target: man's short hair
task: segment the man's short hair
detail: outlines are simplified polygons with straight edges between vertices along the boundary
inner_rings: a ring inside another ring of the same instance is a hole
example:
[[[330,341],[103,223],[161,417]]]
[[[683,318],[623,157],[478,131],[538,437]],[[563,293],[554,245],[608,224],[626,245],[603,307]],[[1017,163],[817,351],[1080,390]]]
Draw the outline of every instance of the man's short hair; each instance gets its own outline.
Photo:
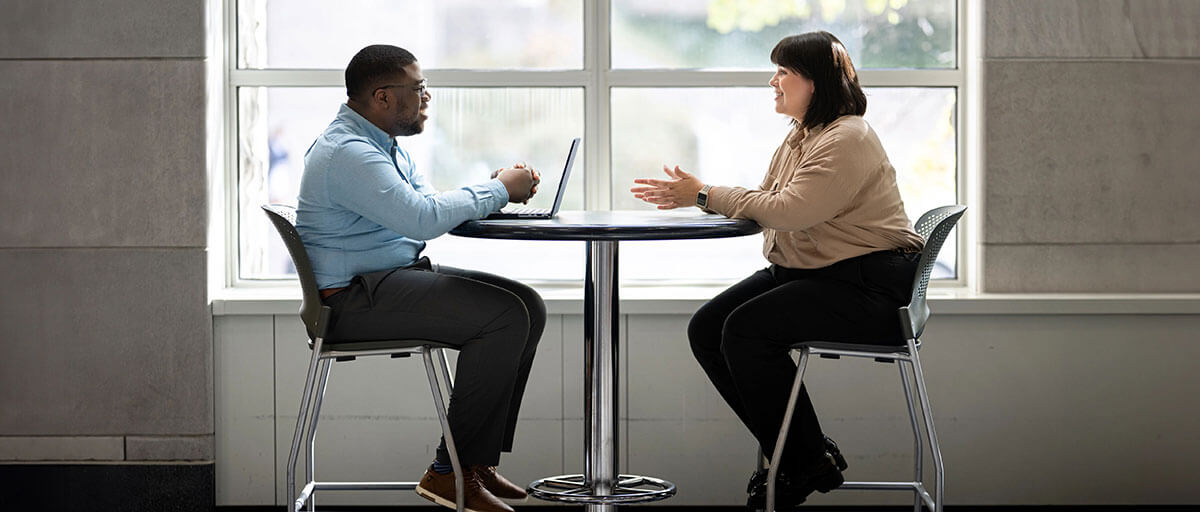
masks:
[[[379,44],[367,46],[356,53],[347,66],[345,72],[345,79],[347,96],[351,98],[362,99],[373,90],[395,75],[404,73],[403,68],[416,61],[415,55],[406,50],[397,46]]]
[[[838,38],[829,32],[817,31],[783,38],[771,52],[771,61],[777,65],[798,72],[814,82],[815,91],[804,118],[799,124],[808,129],[831,122],[843,115],[864,115],[867,101],[848,53]]]

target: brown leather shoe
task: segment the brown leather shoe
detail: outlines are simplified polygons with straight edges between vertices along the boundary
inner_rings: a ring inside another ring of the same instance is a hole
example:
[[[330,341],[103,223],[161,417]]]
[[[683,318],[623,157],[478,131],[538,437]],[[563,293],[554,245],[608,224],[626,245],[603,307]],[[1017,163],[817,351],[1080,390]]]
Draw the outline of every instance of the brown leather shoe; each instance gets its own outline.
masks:
[[[453,509],[456,508],[455,479],[454,473],[440,474],[430,468],[425,473],[415,491],[418,495],[439,505]],[[464,488],[465,510],[469,512],[514,512],[512,508],[500,500],[485,488],[474,471],[466,470],[464,476]]]
[[[474,465],[470,469],[475,472],[483,486],[494,495],[499,498],[514,500],[521,500],[527,498],[528,495],[524,489],[514,484],[498,473],[495,466]]]

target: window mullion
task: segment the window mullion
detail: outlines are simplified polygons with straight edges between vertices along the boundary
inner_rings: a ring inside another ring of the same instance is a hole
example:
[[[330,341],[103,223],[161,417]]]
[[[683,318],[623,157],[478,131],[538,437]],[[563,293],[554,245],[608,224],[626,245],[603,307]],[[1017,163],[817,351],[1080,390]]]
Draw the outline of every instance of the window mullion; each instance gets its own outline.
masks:
[[[979,65],[982,47],[982,8],[965,0],[957,0],[957,19],[958,67],[963,75],[963,86],[958,89],[959,121],[957,126],[958,148],[957,191],[960,203],[976,208],[975,214],[969,216],[958,230],[958,258],[957,285],[978,288],[980,272],[979,245],[982,226],[980,211],[981,195],[980,177],[982,112],[979,98],[981,70]]]
[[[585,142],[585,157],[588,165],[585,175],[585,208],[589,210],[610,210],[612,205],[611,154],[611,110],[609,106],[610,33],[609,14],[611,7],[609,0],[598,0],[588,4],[584,11],[585,57],[585,71],[589,73],[588,84],[585,89]]]
[[[239,234],[241,220],[238,206],[239,202],[238,149],[239,136],[237,122],[237,84],[233,80],[238,60],[238,34],[236,29],[238,20],[237,0],[214,0],[222,2],[224,53],[224,78],[222,104],[224,118],[222,135],[224,142],[222,157],[224,161],[222,172],[224,192],[223,197],[225,232],[222,238],[225,260],[223,280],[226,287],[237,285],[240,279]]]
[[[733,71],[683,70],[613,70],[608,73],[609,86],[623,87],[768,87],[767,83],[772,75],[772,71]],[[960,87],[964,85],[963,73],[959,70],[917,69],[910,70],[874,69],[859,70],[860,83],[867,87]]]
[[[588,83],[591,79],[588,72],[576,70],[548,71],[532,71],[510,70],[490,71],[439,69],[428,69],[422,71],[433,87],[577,87]],[[234,86],[300,87],[344,87],[344,70],[332,69],[232,69],[231,81]]]
[[[540,71],[526,71],[514,70],[492,71],[431,69],[423,71],[432,84],[441,87],[577,87],[581,85],[592,87],[765,87],[771,75],[770,71],[643,70],[611,70],[600,67],[607,64],[607,52],[592,51],[589,65],[593,66],[584,70]],[[344,71],[335,69],[230,69],[230,81],[234,86],[299,87],[341,87],[344,82]],[[861,84],[868,87],[912,87],[963,86],[965,73],[961,70],[892,70],[866,69],[859,72]],[[597,33],[605,28],[596,28]]]
[[[963,72],[958,69],[863,69],[858,72],[860,83],[866,87],[943,87],[947,86],[958,87],[964,85]]]

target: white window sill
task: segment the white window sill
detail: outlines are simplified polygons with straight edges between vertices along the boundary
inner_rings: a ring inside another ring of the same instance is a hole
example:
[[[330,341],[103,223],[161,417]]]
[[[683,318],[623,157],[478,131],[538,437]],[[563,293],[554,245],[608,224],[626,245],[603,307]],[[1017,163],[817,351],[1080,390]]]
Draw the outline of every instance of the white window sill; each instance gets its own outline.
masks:
[[[1101,315],[1146,314],[1182,315],[1200,314],[1200,294],[980,294],[961,288],[933,288],[929,294],[929,304],[935,315]],[[620,313],[628,315],[689,315],[725,287],[690,286],[682,287],[657,286],[653,287],[627,287],[620,290]],[[237,315],[288,315],[297,313],[300,303],[300,290],[294,285],[247,288],[230,288],[219,291],[212,298],[212,314],[216,316]],[[546,303],[549,314],[583,314],[583,291],[581,287],[538,289]]]

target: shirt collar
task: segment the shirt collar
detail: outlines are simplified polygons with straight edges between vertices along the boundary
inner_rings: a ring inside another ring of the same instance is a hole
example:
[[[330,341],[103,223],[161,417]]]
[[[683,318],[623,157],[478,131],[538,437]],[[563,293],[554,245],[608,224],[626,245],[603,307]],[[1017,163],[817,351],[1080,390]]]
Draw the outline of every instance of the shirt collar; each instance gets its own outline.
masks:
[[[386,150],[392,148],[396,145],[395,139],[369,121],[346,104],[342,104],[338,114],[338,119],[352,126],[354,131],[364,135],[376,143],[382,149]]]
[[[806,136],[806,131],[798,125],[793,127],[786,139],[786,142],[789,147],[794,150],[798,148],[801,142]]]
[[[798,125],[793,128],[786,140],[789,147],[795,150],[801,147],[802,143],[806,141],[811,137],[823,131],[827,125],[821,124],[809,129],[805,129]]]

